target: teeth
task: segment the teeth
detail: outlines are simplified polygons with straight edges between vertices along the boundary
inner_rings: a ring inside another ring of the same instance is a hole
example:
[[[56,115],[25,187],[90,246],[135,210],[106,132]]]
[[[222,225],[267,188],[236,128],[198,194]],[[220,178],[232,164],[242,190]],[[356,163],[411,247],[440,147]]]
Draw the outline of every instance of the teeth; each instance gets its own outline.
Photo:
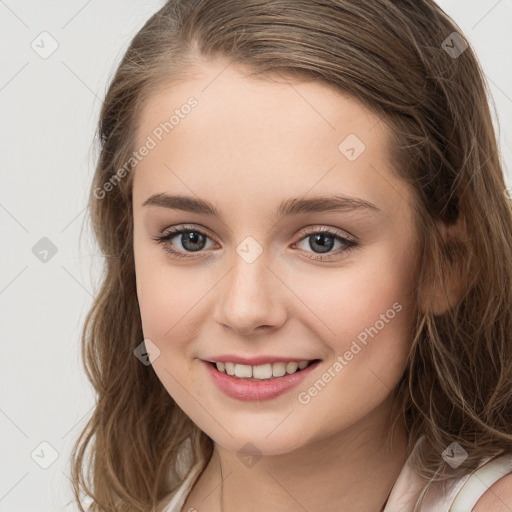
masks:
[[[285,375],[286,373],[286,363],[280,362],[279,363],[275,363],[272,365],[272,369],[273,377],[280,377]]]
[[[251,378],[252,376],[252,366],[246,365],[236,364],[235,367],[235,375],[236,377],[247,378]]]
[[[230,362],[223,363],[217,361],[216,366],[218,370],[223,373],[241,378],[252,378],[260,380],[269,379],[295,373],[297,370],[301,370],[308,366],[309,361],[302,361],[298,362],[291,362],[287,363],[283,362],[269,363],[257,366],[237,364]]]
[[[292,374],[293,373],[297,370],[298,366],[298,363],[296,362],[291,362],[286,365],[286,371],[288,374]],[[307,363],[306,364],[307,366]]]
[[[272,364],[268,363],[270,364],[266,364],[258,366],[252,367],[252,373],[254,378],[261,379],[267,379],[271,378],[273,374],[272,365]]]

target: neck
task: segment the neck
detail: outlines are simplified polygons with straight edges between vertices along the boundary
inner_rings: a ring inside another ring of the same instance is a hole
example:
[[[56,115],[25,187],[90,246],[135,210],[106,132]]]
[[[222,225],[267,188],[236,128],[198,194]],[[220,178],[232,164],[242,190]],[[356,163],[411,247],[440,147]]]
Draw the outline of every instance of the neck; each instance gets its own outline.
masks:
[[[279,455],[263,456],[249,467],[237,453],[216,445],[210,462],[189,496],[182,510],[187,510],[195,504],[197,509],[204,508],[213,512],[232,512],[242,510],[249,512],[268,510],[279,512],[301,511],[316,512],[332,510],[350,510],[354,512],[380,512],[407,457],[407,438],[404,422],[398,423],[390,444],[386,444],[385,413],[390,410],[383,405],[382,412],[374,410],[371,415],[361,420],[347,429],[303,446],[291,452]]]

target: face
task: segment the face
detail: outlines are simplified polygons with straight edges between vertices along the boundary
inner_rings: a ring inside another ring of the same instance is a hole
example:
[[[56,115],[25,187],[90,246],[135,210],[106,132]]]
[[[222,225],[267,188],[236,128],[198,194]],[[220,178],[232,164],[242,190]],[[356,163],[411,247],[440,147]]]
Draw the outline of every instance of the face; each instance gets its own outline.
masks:
[[[250,441],[263,454],[286,453],[349,429],[383,408],[403,373],[411,339],[418,253],[414,227],[412,190],[394,174],[389,152],[389,127],[355,100],[321,83],[253,80],[227,63],[204,63],[198,69],[196,76],[152,95],[143,110],[137,130],[137,147],[150,147],[133,172],[134,248],[138,296],[145,339],[157,346],[160,353],[153,362],[154,370],[171,396],[199,428],[225,449],[238,450]],[[239,366],[223,365],[234,377],[218,371],[211,361],[249,363]],[[289,374],[300,361],[317,361],[300,371]]]

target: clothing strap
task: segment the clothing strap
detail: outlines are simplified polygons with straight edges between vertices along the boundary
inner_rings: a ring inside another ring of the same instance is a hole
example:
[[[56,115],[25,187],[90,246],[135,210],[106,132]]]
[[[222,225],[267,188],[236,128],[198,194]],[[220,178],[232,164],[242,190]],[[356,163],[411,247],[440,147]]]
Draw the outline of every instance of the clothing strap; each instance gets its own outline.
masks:
[[[504,476],[512,472],[512,453],[507,453],[491,459],[474,471],[461,488],[457,494],[448,512],[471,512],[476,503],[488,488]]]

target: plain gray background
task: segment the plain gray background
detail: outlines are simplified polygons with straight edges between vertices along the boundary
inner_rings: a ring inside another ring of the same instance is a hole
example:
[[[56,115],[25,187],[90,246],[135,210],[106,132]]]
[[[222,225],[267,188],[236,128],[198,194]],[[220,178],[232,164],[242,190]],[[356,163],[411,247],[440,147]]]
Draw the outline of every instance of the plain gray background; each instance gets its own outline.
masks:
[[[81,367],[79,348],[81,328],[92,298],[101,266],[101,259],[86,224],[82,235],[88,189],[96,160],[95,147],[92,143],[100,106],[108,83],[129,41],[150,15],[163,4],[163,0],[56,0],[50,1],[0,0],[1,67],[0,72],[1,152],[0,222],[2,237],[0,276],[0,304],[2,335],[0,424],[1,433],[0,512],[74,511],[69,478],[69,456],[72,445],[91,412],[95,399]],[[512,0],[439,0],[440,4],[459,25],[476,51],[488,79],[500,125],[499,137],[510,186],[512,158],[512,34]],[[50,239],[54,253],[36,256],[40,247],[47,247]],[[44,55],[57,43],[59,47],[49,56]]]

